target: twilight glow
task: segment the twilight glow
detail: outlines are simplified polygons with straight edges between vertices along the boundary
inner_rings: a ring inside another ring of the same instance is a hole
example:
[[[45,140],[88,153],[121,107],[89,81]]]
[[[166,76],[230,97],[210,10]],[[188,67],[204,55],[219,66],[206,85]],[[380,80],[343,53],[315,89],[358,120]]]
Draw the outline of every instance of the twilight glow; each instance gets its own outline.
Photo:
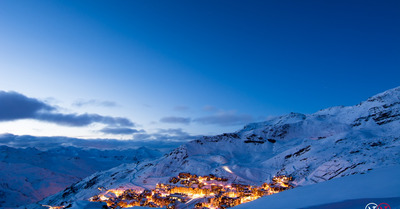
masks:
[[[333,2],[291,1],[287,2],[239,1],[116,1],[17,1],[5,0],[0,2],[0,88],[1,92],[0,133],[9,133],[17,135],[60,136],[87,138],[145,139],[166,139],[171,140],[190,139],[197,135],[207,135],[235,131],[247,123],[265,120],[269,116],[294,112],[312,113],[323,107],[335,105],[351,105],[379,92],[399,85],[400,14],[398,1],[373,2],[368,1],[360,3],[356,1]],[[17,115],[26,110],[26,115]],[[16,94],[21,100],[15,100]]]

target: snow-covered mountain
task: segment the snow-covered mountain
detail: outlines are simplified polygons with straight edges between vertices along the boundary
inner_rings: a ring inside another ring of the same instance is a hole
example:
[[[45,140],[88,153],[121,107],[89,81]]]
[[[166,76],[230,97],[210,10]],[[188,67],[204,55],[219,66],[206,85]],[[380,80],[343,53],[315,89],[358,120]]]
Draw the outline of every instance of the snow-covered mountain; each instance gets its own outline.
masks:
[[[212,174],[225,177],[237,183],[258,184],[270,180],[273,176],[283,174],[293,176],[295,186],[303,186],[317,183],[348,175],[367,173],[378,168],[400,164],[400,86],[372,97],[356,106],[344,106],[328,108],[309,115],[295,113],[273,118],[265,122],[249,124],[237,132],[208,137],[203,137],[185,144],[156,160],[144,163],[124,164],[106,171],[98,172],[71,186],[59,193],[49,197],[37,204],[55,205],[66,205],[77,200],[86,200],[99,193],[97,187],[104,187],[109,189],[121,187],[137,187],[154,188],[157,183],[166,183],[170,177],[175,176],[180,172],[188,172],[199,175]]]
[[[98,171],[106,170],[124,163],[131,163],[149,159],[156,159],[162,155],[159,151],[150,149],[143,147],[136,149],[114,150],[85,149],[74,147],[60,147],[47,150],[39,150],[35,148],[14,148],[6,146],[0,146],[0,208],[14,207],[36,202],[48,196],[56,193],[64,189],[70,185]]]

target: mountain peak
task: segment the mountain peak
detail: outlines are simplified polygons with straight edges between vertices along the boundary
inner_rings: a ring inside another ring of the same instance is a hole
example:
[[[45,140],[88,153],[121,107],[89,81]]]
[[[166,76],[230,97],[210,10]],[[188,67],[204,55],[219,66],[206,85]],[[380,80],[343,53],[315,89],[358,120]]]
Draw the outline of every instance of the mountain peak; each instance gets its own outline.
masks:
[[[312,114],[291,113],[282,116],[274,117],[264,122],[247,124],[242,130],[236,132],[206,137],[185,144],[160,158],[150,161],[133,164],[128,164],[95,174],[61,192],[42,201],[41,204],[65,205],[78,200],[85,200],[100,193],[97,188],[102,187],[110,189],[121,188],[142,188],[153,189],[157,183],[167,183],[169,178],[177,175],[182,172],[187,172],[198,175],[210,174],[223,177],[236,184],[258,184],[270,180],[274,176],[286,175],[293,177],[295,186],[303,186],[321,182],[344,176],[367,173],[372,170],[400,164],[398,153],[400,145],[399,141],[400,113],[400,86],[374,96],[359,105],[344,107],[329,108]]]
[[[399,87],[393,88],[373,96],[367,99],[367,102],[376,102],[387,103],[391,103],[395,101],[399,101],[400,99],[400,85]]]

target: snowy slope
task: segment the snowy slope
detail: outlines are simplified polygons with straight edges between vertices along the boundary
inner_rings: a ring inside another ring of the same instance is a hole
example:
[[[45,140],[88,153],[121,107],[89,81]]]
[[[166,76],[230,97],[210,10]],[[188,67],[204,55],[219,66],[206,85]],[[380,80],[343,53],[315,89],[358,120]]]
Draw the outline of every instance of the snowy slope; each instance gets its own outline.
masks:
[[[64,189],[68,186],[98,171],[106,170],[124,163],[129,163],[136,162],[140,160],[153,159],[160,157],[161,154],[157,151],[144,148],[124,150],[109,150],[87,149],[72,147],[60,147],[44,151],[39,150],[35,148],[18,149],[5,146],[0,146],[0,207],[13,207],[35,202]]]
[[[293,176],[295,180],[294,185],[303,186],[317,183],[344,176],[365,173],[380,168],[400,164],[400,86],[372,97],[366,101],[354,106],[328,108],[309,115],[294,113],[274,118],[264,122],[249,124],[238,132],[209,137],[202,137],[179,147],[163,157],[152,162],[124,165],[102,172],[93,175],[57,194],[45,199],[41,204],[60,205],[65,205],[77,200],[85,200],[94,195],[98,194],[98,187],[114,188],[119,187],[141,187],[154,188],[156,183],[165,183],[170,176],[175,176],[180,172],[188,172],[200,175],[206,175],[210,173],[228,178],[232,181],[240,183],[257,184],[270,180],[275,175],[285,174]],[[223,168],[229,168],[233,173]]]
[[[309,208],[339,208],[343,209],[348,208],[364,208],[369,203],[373,202],[379,204],[384,202],[389,204],[392,209],[400,208],[400,165],[393,167],[380,169],[372,171],[367,174],[358,174],[335,179],[317,184],[299,187],[269,196],[264,197],[251,202],[236,206],[234,209],[245,209],[249,208],[254,209],[275,208],[286,209]]]

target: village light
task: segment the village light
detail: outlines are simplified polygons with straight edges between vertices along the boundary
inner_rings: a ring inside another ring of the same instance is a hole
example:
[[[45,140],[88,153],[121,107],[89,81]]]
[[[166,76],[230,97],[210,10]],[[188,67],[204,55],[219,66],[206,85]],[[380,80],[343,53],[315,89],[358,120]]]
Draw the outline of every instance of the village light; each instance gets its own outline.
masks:
[[[183,205],[196,201],[195,208],[202,208],[215,209],[231,207],[257,199],[263,196],[269,195],[292,188],[290,182],[292,178],[284,176],[274,176],[271,183],[265,183],[260,186],[256,186],[233,183],[228,183],[228,179],[215,176],[211,174],[207,176],[199,176],[188,173],[179,173],[178,177],[172,177],[169,181],[170,184],[157,184],[155,189],[151,190],[137,191],[130,189],[111,189],[104,192],[89,199],[89,201],[96,202],[105,202],[109,208],[122,208],[138,206],[159,207],[165,207],[168,209],[177,209]]]

